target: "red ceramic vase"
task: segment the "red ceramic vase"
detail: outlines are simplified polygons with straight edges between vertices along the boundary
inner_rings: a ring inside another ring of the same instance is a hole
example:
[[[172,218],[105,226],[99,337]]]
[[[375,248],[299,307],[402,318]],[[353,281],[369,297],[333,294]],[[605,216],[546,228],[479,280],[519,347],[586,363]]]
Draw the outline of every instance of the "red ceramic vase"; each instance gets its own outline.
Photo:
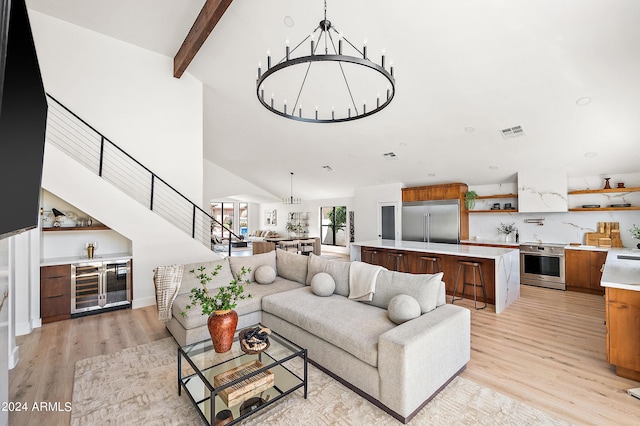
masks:
[[[215,311],[209,316],[207,325],[211,336],[215,352],[220,353],[228,352],[231,348],[238,321],[238,316],[236,311],[232,310],[224,310],[222,311]]]

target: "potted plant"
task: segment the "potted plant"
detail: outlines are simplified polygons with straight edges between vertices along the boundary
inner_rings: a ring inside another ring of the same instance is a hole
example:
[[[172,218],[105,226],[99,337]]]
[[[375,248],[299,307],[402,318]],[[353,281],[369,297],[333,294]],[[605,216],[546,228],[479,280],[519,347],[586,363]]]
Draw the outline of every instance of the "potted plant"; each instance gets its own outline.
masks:
[[[514,223],[508,224],[501,223],[499,227],[497,228],[498,232],[505,235],[505,240],[506,242],[508,238],[511,233],[517,230]]]
[[[471,210],[475,207],[476,197],[477,199],[477,194],[475,191],[471,190],[465,193],[465,207],[467,210]]]
[[[245,269],[243,266],[240,272],[227,286],[222,286],[216,289],[212,289],[215,293],[210,291],[207,286],[218,273],[222,266],[218,265],[211,273],[207,273],[205,266],[201,266],[196,270],[190,270],[200,281],[201,287],[192,288],[189,295],[191,303],[186,305],[182,315],[186,317],[186,311],[196,305],[200,305],[202,314],[209,317],[207,323],[215,351],[221,353],[230,351],[238,320],[237,312],[233,310],[237,305],[238,300],[253,297],[249,294],[244,295],[244,285],[249,284],[249,280],[244,278],[246,274],[251,273],[251,268]]]
[[[637,225],[633,224],[632,228],[629,229],[629,231],[634,239],[640,239],[640,229]],[[638,245],[637,243],[637,248],[640,249],[640,242]]]

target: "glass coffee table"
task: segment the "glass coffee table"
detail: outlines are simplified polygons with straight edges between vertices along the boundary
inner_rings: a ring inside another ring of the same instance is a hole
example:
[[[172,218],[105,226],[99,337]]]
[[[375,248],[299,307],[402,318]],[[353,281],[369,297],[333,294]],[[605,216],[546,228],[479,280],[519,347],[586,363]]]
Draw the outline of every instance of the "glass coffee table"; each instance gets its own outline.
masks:
[[[232,421],[224,424],[234,424],[256,413],[298,389],[303,387],[303,397],[307,399],[307,350],[297,345],[272,331],[269,337],[270,347],[258,354],[248,354],[242,351],[237,336],[232,346],[231,350],[225,353],[215,353],[211,340],[209,340],[178,348],[178,395],[184,390],[204,421],[209,425],[215,424],[217,414],[220,418],[232,416]]]

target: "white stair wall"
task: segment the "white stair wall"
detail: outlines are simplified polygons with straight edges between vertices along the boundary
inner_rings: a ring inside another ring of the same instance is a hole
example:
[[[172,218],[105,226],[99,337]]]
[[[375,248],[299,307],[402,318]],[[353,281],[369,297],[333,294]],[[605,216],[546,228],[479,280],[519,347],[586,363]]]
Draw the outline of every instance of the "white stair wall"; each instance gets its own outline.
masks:
[[[201,262],[221,258],[201,243],[133,199],[77,162],[51,143],[47,143],[45,150],[42,184],[43,188],[72,204],[132,241],[133,259],[133,297],[132,308],[155,305],[155,292],[153,282],[153,270],[156,266],[185,263]]]

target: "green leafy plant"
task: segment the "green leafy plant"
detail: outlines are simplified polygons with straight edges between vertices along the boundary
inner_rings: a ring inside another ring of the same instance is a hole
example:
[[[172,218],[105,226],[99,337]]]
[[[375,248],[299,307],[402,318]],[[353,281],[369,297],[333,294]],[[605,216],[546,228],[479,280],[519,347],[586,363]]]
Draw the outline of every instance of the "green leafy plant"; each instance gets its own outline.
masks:
[[[465,200],[474,200],[477,198],[477,194],[475,191],[471,190],[465,193]]]
[[[347,213],[346,206],[338,206],[331,211],[328,216],[330,222],[328,226],[330,229],[341,230],[345,228],[347,220]]]
[[[629,229],[629,231],[635,239],[640,239],[640,229],[637,225],[633,224],[632,228]]]
[[[508,235],[517,230],[514,223],[508,224],[501,223],[499,227],[497,229],[499,233]]]
[[[246,298],[252,298],[251,294],[244,295],[244,285],[250,283],[249,279],[244,278],[246,274],[251,273],[251,268],[242,267],[240,272],[235,279],[230,282],[228,286],[222,286],[216,289],[210,289],[213,291],[217,290],[217,293],[212,293],[207,286],[218,273],[223,266],[218,265],[211,273],[207,273],[205,266],[200,266],[197,270],[190,270],[200,281],[201,287],[192,288],[189,295],[190,303],[185,306],[185,311],[180,312],[182,316],[186,316],[186,311],[199,304],[203,315],[209,316],[215,311],[220,311],[234,309],[237,305],[238,300],[242,300]]]

